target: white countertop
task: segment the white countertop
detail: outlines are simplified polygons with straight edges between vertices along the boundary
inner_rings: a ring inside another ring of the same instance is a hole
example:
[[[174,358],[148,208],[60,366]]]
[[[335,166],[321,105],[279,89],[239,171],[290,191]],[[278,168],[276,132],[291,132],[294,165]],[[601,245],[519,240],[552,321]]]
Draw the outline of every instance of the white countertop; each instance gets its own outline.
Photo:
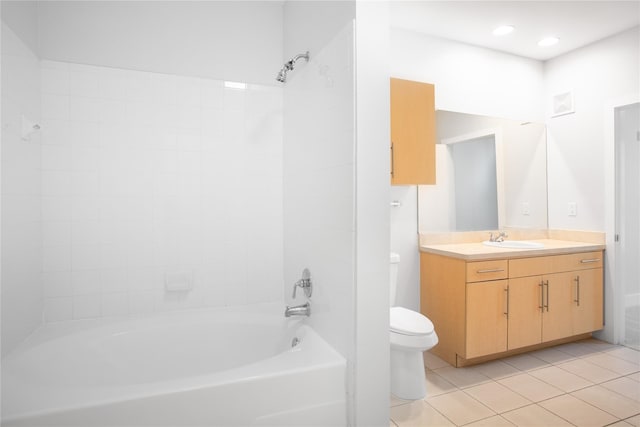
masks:
[[[420,252],[431,253],[461,259],[468,261],[517,258],[526,257],[554,255],[581,252],[587,252],[605,250],[605,244],[589,243],[551,239],[538,239],[529,241],[541,243],[545,247],[534,249],[519,249],[495,247],[485,245],[480,242],[466,243],[439,244],[421,245]]]

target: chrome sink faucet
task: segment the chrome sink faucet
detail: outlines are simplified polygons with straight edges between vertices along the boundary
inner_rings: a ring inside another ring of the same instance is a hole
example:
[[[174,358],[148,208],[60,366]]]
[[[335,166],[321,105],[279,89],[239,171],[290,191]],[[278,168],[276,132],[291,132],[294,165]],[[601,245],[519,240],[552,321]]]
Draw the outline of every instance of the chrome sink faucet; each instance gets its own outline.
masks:
[[[286,306],[285,313],[284,312],[285,317],[298,316],[310,316],[311,312],[311,308],[309,302],[306,303],[302,305],[292,306]]]
[[[488,239],[492,242],[503,242],[507,236],[509,235],[505,232],[500,231],[498,235],[494,237],[494,235],[492,231],[490,234],[490,239]]]

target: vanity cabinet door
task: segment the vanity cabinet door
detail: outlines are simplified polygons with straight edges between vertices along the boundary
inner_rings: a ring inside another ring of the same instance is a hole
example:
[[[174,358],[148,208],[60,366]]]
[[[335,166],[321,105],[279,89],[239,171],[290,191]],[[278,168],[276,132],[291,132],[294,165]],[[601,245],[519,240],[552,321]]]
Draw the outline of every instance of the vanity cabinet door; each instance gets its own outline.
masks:
[[[496,280],[487,282],[467,283],[466,288],[466,358],[471,358],[507,351],[507,340],[508,280]]]
[[[579,271],[574,273],[573,291],[572,325],[574,334],[579,334],[591,332],[603,328],[603,272],[602,268]]]
[[[567,272],[563,273],[556,273],[543,276],[543,295],[544,293],[542,332],[542,341],[545,342],[567,337],[574,335],[572,325],[573,285],[575,276],[575,272]]]
[[[391,78],[390,84],[391,148],[390,160],[391,164],[391,185],[400,185],[435,184],[435,114],[434,85],[425,83]]]
[[[543,301],[542,276],[532,276],[512,279],[509,279],[509,309],[508,332],[508,349],[510,350],[540,343],[542,340],[542,317]]]

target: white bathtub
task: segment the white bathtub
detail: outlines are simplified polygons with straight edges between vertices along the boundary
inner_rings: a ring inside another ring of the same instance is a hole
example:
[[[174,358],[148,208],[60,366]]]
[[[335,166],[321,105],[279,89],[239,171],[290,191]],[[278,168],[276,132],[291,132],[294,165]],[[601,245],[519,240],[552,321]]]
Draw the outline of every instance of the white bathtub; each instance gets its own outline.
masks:
[[[81,426],[118,425],[136,426],[147,425],[181,426],[186,425],[346,425],[345,359],[298,319],[285,319],[280,305],[264,305],[249,308],[169,314],[137,319],[63,322],[44,326],[2,361],[2,426],[47,425]],[[300,342],[292,348],[294,336]]]

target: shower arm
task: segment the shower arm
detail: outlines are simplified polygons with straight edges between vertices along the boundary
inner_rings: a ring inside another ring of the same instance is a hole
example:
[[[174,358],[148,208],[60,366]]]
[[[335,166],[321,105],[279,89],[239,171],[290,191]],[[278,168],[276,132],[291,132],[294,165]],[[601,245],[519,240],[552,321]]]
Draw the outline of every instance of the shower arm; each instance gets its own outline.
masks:
[[[299,60],[303,58],[308,62],[309,60],[309,51],[305,52],[306,53],[296,55],[292,59],[285,63],[283,67],[277,75],[276,80],[283,83],[286,82],[287,74],[288,71],[292,71],[294,69],[295,63]]]
[[[294,57],[291,61],[294,63],[303,58],[309,61],[309,51],[308,51],[303,54],[299,54]]]
[[[293,70],[293,68],[296,62],[300,59],[306,59],[307,63],[309,60],[309,51],[305,52],[307,53],[302,54],[298,54],[295,56],[285,64],[285,67],[289,70]]]

